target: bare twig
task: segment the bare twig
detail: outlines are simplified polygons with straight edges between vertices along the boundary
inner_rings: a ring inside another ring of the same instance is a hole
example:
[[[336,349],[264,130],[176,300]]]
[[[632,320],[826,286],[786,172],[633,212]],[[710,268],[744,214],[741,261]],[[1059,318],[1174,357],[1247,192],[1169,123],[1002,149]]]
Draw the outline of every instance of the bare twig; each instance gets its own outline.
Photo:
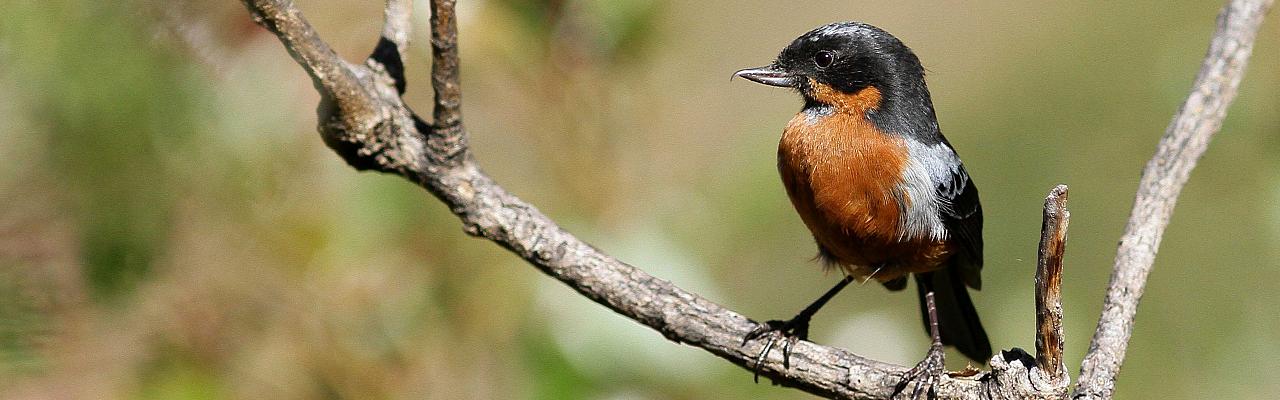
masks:
[[[453,0],[432,0],[432,86],[436,95],[432,124],[416,116],[399,98],[407,86],[401,62],[408,35],[409,0],[388,0],[382,41],[364,64],[350,64],[340,59],[319,38],[290,0],[242,0],[258,22],[271,30],[312,79],[323,98],[318,109],[319,128],[323,141],[355,168],[397,174],[421,185],[447,205],[461,220],[467,233],[489,239],[590,299],[655,330],[671,340],[704,349],[739,366],[753,366],[760,342],[744,348],[740,340],[757,324],[743,316],[602,253],[566,231],[530,205],[504,190],[481,170],[469,151],[461,114],[461,90],[458,77],[457,23]],[[778,383],[829,398],[878,399],[889,397],[906,368],[862,358],[847,351],[802,341],[795,346],[787,369],[776,352],[759,366],[760,373]],[[992,358],[990,371],[972,377],[944,377],[937,387],[938,399],[1025,398],[1062,398],[1061,390],[1032,383],[1032,376],[1047,376],[1030,356],[1018,351],[1004,351]]]
[[[1079,383],[1073,396],[1078,399],[1109,399],[1134,326],[1134,317],[1164,231],[1170,219],[1177,197],[1214,133],[1218,131],[1240,83],[1259,27],[1273,0],[1232,0],[1224,7],[1217,19],[1217,28],[1190,93],[1171,122],[1157,147],[1156,153],[1145,167],[1131,214],[1119,247],[1099,323],[1081,368]]]
[[[384,12],[384,24],[382,33],[382,37],[387,39],[396,45],[402,60],[405,55],[405,51],[408,47],[412,30],[412,0],[387,0]]]
[[[411,19],[412,4],[410,0],[387,0],[384,12],[384,23],[381,37],[374,50],[365,62],[367,66],[377,72],[376,76],[385,76],[393,80],[398,95],[406,91],[406,82],[403,63],[412,30]]]
[[[1046,379],[1062,390],[1064,395],[1068,381],[1062,358],[1064,343],[1062,328],[1061,283],[1062,265],[1065,249],[1070,214],[1066,207],[1068,196],[1068,188],[1064,185],[1057,185],[1046,198],[1043,214],[1042,234],[1039,249],[1036,279],[1036,314],[1037,318],[1036,357],[1038,368],[1047,374]]]
[[[431,2],[432,54],[432,82],[436,97],[433,117],[440,126],[459,124],[461,120],[461,94],[457,42],[457,25],[454,0],[436,0]]]
[[[371,118],[369,114],[375,106],[349,64],[342,60],[318,35],[289,0],[260,0],[251,2],[250,11],[255,21],[291,45],[285,47],[289,53],[309,74],[318,90],[329,100],[335,100],[342,109],[337,115],[349,120],[366,119]]]

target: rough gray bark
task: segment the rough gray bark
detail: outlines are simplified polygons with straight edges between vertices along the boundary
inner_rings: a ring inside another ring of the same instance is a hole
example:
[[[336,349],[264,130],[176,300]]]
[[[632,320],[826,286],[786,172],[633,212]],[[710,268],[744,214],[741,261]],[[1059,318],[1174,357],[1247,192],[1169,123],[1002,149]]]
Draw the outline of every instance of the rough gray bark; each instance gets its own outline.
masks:
[[[703,349],[742,367],[751,367],[762,343],[742,344],[742,339],[756,324],[743,316],[620,261],[597,250],[558,226],[535,208],[507,192],[482,171],[468,149],[467,134],[462,124],[456,23],[453,0],[432,0],[432,85],[436,95],[432,123],[421,120],[399,98],[405,89],[402,55],[408,43],[410,0],[388,0],[383,38],[363,65],[342,61],[317,34],[289,0],[242,0],[257,22],[274,33],[311,78],[322,99],[317,111],[322,140],[347,162],[358,170],[374,170],[399,175],[420,185],[441,200],[461,219],[466,233],[491,240],[590,299],[655,330],[671,340]],[[759,372],[778,383],[831,399],[889,399],[906,367],[869,360],[839,349],[801,341],[795,346],[788,369],[783,367],[780,352],[769,355]],[[1047,379],[1032,356],[1017,350],[998,353],[991,361],[991,369],[971,376],[945,377],[936,388],[939,399],[1025,398],[1030,399],[1063,398],[1066,391],[1066,379]]]
[[[1141,297],[1164,231],[1171,217],[1178,195],[1214,133],[1218,131],[1235,96],[1249,58],[1257,31],[1274,0],[1232,0],[1218,15],[1217,28],[1190,93],[1175,115],[1158,145],[1154,156],[1145,167],[1132,210],[1118,250],[1099,322],[1082,366],[1078,385],[1073,397],[1077,399],[1107,399],[1112,397],[1115,381],[1131,336],[1138,304]]]

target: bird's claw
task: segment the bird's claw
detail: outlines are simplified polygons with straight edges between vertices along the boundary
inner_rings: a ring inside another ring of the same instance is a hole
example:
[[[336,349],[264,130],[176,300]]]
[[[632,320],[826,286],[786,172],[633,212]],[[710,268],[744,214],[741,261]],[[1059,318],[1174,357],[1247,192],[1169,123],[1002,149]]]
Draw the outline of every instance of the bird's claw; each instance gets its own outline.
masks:
[[[760,324],[744,337],[743,343],[744,347],[750,341],[761,338],[766,338],[764,347],[756,357],[753,368],[753,379],[757,384],[761,365],[780,338],[785,341],[782,348],[784,368],[789,368],[789,359],[793,348],[798,341],[807,339],[809,324],[809,318],[797,317],[787,321],[775,320],[766,321],[764,324]]]
[[[903,393],[905,388],[909,385],[913,386],[909,399],[922,399],[921,395],[926,395],[922,398],[930,399],[937,398],[935,387],[945,372],[944,367],[944,355],[942,345],[936,343],[931,346],[925,358],[914,367],[905,372],[892,397],[894,398]]]

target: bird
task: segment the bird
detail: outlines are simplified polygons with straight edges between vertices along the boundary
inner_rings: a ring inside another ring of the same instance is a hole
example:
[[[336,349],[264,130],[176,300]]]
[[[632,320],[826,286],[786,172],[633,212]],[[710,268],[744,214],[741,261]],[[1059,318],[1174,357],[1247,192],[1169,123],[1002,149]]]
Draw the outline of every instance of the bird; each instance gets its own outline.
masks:
[[[732,75],[761,84],[792,89],[803,97],[803,107],[784,127],[777,153],[778,171],[789,199],[818,246],[818,257],[827,268],[843,271],[842,280],[790,320],[767,320],[744,338],[744,345],[755,339],[768,339],[755,361],[755,375],[758,382],[759,366],[778,341],[782,341],[784,368],[789,368],[790,352],[797,340],[806,340],[812,316],[851,282],[875,280],[891,291],[902,291],[914,277],[926,332],[933,341],[925,359],[905,374],[904,381],[917,378],[916,390],[931,390],[943,372],[943,345],[954,346],[967,357],[984,364],[993,352],[967,288],[980,290],[983,261],[982,210],[977,189],[953,147],[941,133],[920,59],[901,40],[886,31],[864,22],[836,22],[813,29],[790,42],[768,66],[739,70]]]

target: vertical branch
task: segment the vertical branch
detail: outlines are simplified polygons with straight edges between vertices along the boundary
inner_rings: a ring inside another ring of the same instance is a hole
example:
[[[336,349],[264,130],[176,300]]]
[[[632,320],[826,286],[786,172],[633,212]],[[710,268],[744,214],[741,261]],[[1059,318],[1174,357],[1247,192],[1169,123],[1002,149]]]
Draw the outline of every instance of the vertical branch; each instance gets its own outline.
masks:
[[[384,10],[384,23],[382,36],[396,45],[400,52],[401,58],[404,56],[404,52],[407,48],[412,30],[412,0],[387,0]]]
[[[412,0],[387,0],[384,10],[384,24],[381,36],[375,48],[366,61],[367,65],[375,70],[380,69],[393,80],[398,95],[403,95],[407,86],[407,81],[405,77],[403,61],[412,29],[411,18]]]
[[[1145,167],[1128,223],[1120,243],[1099,323],[1081,368],[1079,383],[1073,396],[1078,399],[1108,399],[1112,397],[1116,378],[1124,358],[1134,325],[1134,317],[1165,228],[1168,223],[1180,191],[1213,135],[1220,128],[1228,107],[1236,95],[1260,25],[1273,0],[1232,0],[1221,11],[1217,20],[1217,28],[1190,93],[1174,117],[1157,147],[1156,153]]]
[[[1037,320],[1036,357],[1038,368],[1046,372],[1050,381],[1066,384],[1065,366],[1062,360],[1064,341],[1062,331],[1061,280],[1062,266],[1070,214],[1066,207],[1068,196],[1068,189],[1066,185],[1058,185],[1046,196],[1043,214],[1042,234],[1039,248],[1036,278],[1036,314]]]
[[[431,87],[435,92],[435,108],[431,116],[434,120],[433,139],[454,159],[466,151],[462,128],[462,92],[461,79],[458,75],[458,18],[453,8],[454,0],[431,0]]]
[[[432,0],[430,4],[431,16],[430,21],[432,32],[432,81],[435,97],[434,120],[437,127],[458,125],[461,121],[461,94],[459,73],[458,36],[454,0]]]
[[[465,132],[462,126],[457,24],[454,0],[431,0],[430,7],[432,14],[430,20],[432,35],[432,82],[435,98],[433,114],[433,125],[428,140],[429,147],[433,150],[431,154],[446,155],[441,159],[432,159],[433,163],[440,165],[457,165],[466,159],[468,155]]]

